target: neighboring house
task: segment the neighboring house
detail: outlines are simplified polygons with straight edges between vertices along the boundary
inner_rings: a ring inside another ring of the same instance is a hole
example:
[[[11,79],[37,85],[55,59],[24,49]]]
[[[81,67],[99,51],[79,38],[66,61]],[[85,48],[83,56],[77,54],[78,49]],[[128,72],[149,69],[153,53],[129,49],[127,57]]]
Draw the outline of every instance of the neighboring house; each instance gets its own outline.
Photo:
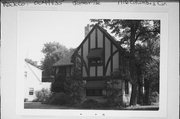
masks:
[[[107,84],[108,84],[110,80],[115,80],[119,82],[120,83],[116,86],[121,90],[119,94],[123,103],[129,103],[130,101],[131,85],[128,81],[124,76],[126,72],[126,68],[128,68],[128,59],[127,59],[125,50],[120,46],[117,42],[106,30],[101,27],[97,25],[96,24],[86,36],[84,40],[82,42],[74,52],[71,58],[67,59],[68,62],[65,63],[61,60],[55,64],[55,76],[59,75],[60,74],[64,74],[65,77],[70,75],[73,68],[74,67],[78,67],[79,63],[81,65],[80,66],[82,77],[86,82],[86,86],[85,91],[86,97],[102,97],[106,95],[107,95]]]
[[[24,72],[25,88],[25,99],[28,101],[34,101],[32,100],[36,99],[36,95],[35,92],[38,91],[39,91],[44,88],[50,90],[50,83],[46,83],[42,82],[42,70],[36,66],[33,65],[29,63],[25,60],[24,68],[25,68]]]
[[[72,75],[73,67],[73,63],[71,61],[71,55],[68,56],[60,60],[53,65],[55,70],[55,78],[58,74],[59,75],[62,77],[70,77]]]

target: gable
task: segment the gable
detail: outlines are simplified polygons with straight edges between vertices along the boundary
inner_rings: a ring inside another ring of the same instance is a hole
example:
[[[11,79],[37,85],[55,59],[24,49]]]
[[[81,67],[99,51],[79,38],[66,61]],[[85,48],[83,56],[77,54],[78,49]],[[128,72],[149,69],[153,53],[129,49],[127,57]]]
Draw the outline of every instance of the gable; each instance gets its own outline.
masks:
[[[119,69],[120,65],[120,60],[124,51],[123,49],[111,35],[104,29],[96,24],[81,43],[77,49],[75,51],[72,57],[71,57],[75,62],[79,60],[80,60],[81,64],[81,70],[84,78],[85,77],[93,77],[110,76],[112,73],[113,72]]]
[[[111,42],[112,42],[112,43],[119,51],[123,51],[123,48],[119,45],[118,45],[116,40],[104,29],[98,25],[96,24],[87,35],[81,43],[77,48],[72,56],[73,56],[78,53],[83,46],[84,45],[86,45],[86,42],[91,42],[87,44],[91,44],[91,46],[87,46],[91,48],[89,49],[94,48],[100,48],[105,47],[99,42],[103,42],[101,39],[100,41],[98,37],[104,38],[102,37],[104,37]],[[96,39],[94,43],[92,39]]]

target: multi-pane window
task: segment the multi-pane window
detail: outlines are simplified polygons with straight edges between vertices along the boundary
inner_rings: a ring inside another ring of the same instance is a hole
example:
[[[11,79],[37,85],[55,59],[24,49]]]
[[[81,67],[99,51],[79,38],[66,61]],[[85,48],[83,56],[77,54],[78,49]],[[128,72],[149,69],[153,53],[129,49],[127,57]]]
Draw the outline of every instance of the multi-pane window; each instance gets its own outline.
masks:
[[[102,65],[103,64],[103,60],[100,58],[89,58],[89,65],[91,66]]]
[[[103,64],[103,49],[101,48],[93,48],[95,49],[91,49],[87,57],[88,58],[88,62],[90,66],[104,65]]]
[[[29,95],[33,95],[34,93],[34,88],[29,88]]]

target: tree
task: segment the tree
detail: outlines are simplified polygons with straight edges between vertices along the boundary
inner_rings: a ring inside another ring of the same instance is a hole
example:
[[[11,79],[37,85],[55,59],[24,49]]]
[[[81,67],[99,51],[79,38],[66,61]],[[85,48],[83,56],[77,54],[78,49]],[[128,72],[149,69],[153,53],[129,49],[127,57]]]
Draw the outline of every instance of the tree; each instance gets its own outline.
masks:
[[[139,84],[139,96],[138,96],[142,102],[140,103],[146,104],[150,104],[150,102],[149,97],[150,99],[150,93],[155,92],[159,92],[159,61],[160,47],[159,43],[160,41],[159,36],[154,36],[153,38],[149,37],[149,41],[148,39],[143,45],[136,45],[136,59],[139,70],[137,71],[141,72],[137,75],[141,78],[138,78]],[[141,89],[143,86],[145,90],[145,96],[143,96]]]
[[[129,51],[129,67],[130,77],[130,81],[132,85],[132,90],[130,102],[130,105],[135,105],[137,104],[138,90],[138,67],[136,60],[136,50],[135,46],[139,43],[143,43],[145,41],[149,40],[150,35],[151,36],[155,36],[160,33],[160,21],[158,20],[126,20],[112,19],[114,20],[108,19],[93,19],[90,21],[98,24],[107,29],[111,30],[111,33],[115,35],[118,39],[120,45]]]
[[[57,75],[55,80],[56,81],[52,83],[51,87],[51,91],[54,92],[60,92],[65,94],[73,98],[72,103],[77,104],[75,103],[79,103],[82,100],[84,91],[85,82],[83,80],[81,72],[81,63],[77,63],[77,59],[76,61],[77,65],[73,67],[71,76],[70,77],[66,77],[61,75]],[[68,56],[73,54],[71,53],[75,50],[73,49],[69,49],[69,53],[67,55],[69,59],[70,57]],[[75,62],[73,58],[72,61],[73,62]]]
[[[48,76],[53,75],[53,64],[60,60],[61,58],[65,57],[68,53],[69,51],[65,46],[61,45],[57,42],[48,42],[50,43],[45,43],[43,49],[42,48],[42,53],[44,53],[44,57],[45,56],[41,63],[42,64],[42,68],[44,71],[44,75]]]

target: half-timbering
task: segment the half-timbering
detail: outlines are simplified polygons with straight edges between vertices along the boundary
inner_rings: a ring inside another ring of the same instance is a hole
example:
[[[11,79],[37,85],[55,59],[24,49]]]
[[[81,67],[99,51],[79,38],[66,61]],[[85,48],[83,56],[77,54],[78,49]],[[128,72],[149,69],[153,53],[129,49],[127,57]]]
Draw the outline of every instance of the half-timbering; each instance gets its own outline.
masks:
[[[124,76],[126,72],[125,68],[127,68],[128,63],[125,57],[125,51],[110,34],[104,29],[97,25],[95,25],[86,36],[85,38],[75,51],[71,58],[73,62],[73,66],[76,67],[80,66],[82,77],[86,82],[86,86],[85,91],[86,97],[91,97],[96,96],[102,97],[107,95],[108,94],[107,89],[107,84],[108,84],[110,80],[114,80],[118,81],[118,85],[116,85],[120,90],[119,94],[122,99],[121,99],[124,103],[128,103],[130,100],[131,86],[127,79]],[[58,70],[56,67],[56,71],[60,71],[60,69],[64,67],[61,64],[61,66]],[[71,62],[70,64],[70,68],[72,66]],[[66,70],[62,70],[63,72]]]

